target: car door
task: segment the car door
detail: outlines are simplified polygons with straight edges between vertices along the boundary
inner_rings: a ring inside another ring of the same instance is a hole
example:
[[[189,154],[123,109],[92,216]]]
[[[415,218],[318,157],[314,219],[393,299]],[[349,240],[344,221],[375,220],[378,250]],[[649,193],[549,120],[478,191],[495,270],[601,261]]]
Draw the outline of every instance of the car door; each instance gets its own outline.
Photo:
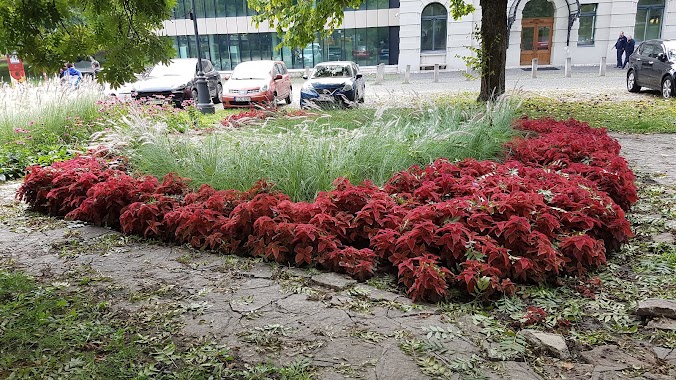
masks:
[[[643,77],[645,80],[644,86],[655,89],[659,89],[660,85],[658,77],[658,73],[656,71],[656,64],[660,61],[656,58],[662,47],[654,43],[646,43],[646,49],[642,62],[641,69],[643,72]]]
[[[282,79],[275,80],[278,96],[281,98],[285,98],[289,96],[290,88],[290,83],[289,76],[288,72],[283,65],[279,63],[275,63],[274,76],[281,75]]]
[[[288,89],[288,96],[291,96],[292,92],[292,83],[291,76],[285,64],[284,63],[280,63],[280,67],[283,75],[285,84]]]
[[[654,80],[660,90],[662,86],[662,79],[665,73],[669,72],[671,68],[671,64],[667,58],[669,53],[665,46],[664,46],[662,42],[655,43],[655,57],[653,67],[653,73],[655,77]],[[659,58],[662,53],[666,59],[661,61]]]

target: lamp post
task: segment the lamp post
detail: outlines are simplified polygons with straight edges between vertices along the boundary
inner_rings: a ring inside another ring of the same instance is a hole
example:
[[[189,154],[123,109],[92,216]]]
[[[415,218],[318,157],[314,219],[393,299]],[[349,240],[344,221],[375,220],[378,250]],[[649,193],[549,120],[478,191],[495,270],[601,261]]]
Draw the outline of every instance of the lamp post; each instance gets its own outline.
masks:
[[[210,95],[206,78],[204,74],[202,62],[200,41],[195,11],[195,0],[191,0],[192,4],[192,9],[190,13],[190,17],[193,22],[195,35],[196,39],[197,55],[198,60],[197,67],[198,70],[196,78],[197,100],[197,108],[204,114],[211,114],[215,113],[215,108]]]

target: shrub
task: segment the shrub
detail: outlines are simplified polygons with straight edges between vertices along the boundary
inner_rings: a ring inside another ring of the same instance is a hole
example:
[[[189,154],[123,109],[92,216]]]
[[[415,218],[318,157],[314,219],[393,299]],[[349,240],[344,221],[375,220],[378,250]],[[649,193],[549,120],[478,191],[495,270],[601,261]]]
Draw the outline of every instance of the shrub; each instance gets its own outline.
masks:
[[[525,140],[512,143],[510,158],[522,158],[525,162],[511,160],[504,163],[468,159],[455,163],[442,158],[424,167],[415,166],[393,175],[382,188],[368,181],[355,185],[345,178],[335,179],[333,189],[319,194],[312,202],[292,202],[287,195],[277,192],[269,182],[260,182],[246,191],[229,190],[218,191],[205,184],[196,192],[188,191],[186,180],[173,175],[166,176],[162,184],[147,176],[135,180],[113,166],[118,161],[94,157],[81,157],[46,168],[32,168],[18,195],[36,209],[56,215],[65,215],[99,224],[120,227],[122,231],[229,253],[247,254],[286,264],[320,267],[346,273],[361,281],[371,277],[378,269],[395,271],[411,298],[435,301],[447,296],[449,286],[454,285],[477,297],[485,297],[495,293],[514,293],[514,283],[544,283],[563,275],[584,275],[586,271],[604,264],[607,253],[617,248],[632,235],[623,210],[607,193],[607,175],[595,176],[581,166],[596,167],[584,157],[600,152],[581,153],[567,148],[590,149],[579,142],[587,128],[569,121],[566,125],[535,123],[531,128],[539,133],[535,144]],[[626,182],[616,196],[631,205],[631,182]],[[590,144],[605,142],[604,132],[591,131]],[[618,165],[625,182],[634,177],[627,167]],[[607,156],[617,155],[619,148],[608,141]],[[553,167],[564,160],[570,164]],[[566,136],[567,128],[576,136]],[[556,147],[546,148],[547,141]]]

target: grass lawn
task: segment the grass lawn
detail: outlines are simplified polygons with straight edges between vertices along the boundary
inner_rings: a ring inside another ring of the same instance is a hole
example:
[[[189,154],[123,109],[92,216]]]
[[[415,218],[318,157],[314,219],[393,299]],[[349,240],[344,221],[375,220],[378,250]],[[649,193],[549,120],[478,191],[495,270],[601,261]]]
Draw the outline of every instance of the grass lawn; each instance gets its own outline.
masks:
[[[595,127],[604,127],[611,131],[631,133],[676,133],[676,99],[665,100],[655,97],[646,96],[646,98],[639,101],[630,101],[621,102],[606,100],[584,101],[560,101],[552,98],[534,97],[526,98],[519,110],[524,114],[532,118],[550,117],[557,119],[563,119],[572,118],[586,122]]]
[[[597,100],[579,101],[559,100],[551,97],[528,95],[522,99],[521,105],[516,111],[516,117],[525,115],[531,118],[538,118],[547,117],[560,120],[571,118],[589,123],[590,126],[598,128],[606,128],[610,131],[629,133],[676,133],[676,98],[665,100],[658,97],[647,95],[639,101],[621,101],[606,99],[600,96]],[[439,97],[437,102],[443,104],[450,104],[468,106],[475,104],[476,94],[472,93],[465,93],[460,95]]]

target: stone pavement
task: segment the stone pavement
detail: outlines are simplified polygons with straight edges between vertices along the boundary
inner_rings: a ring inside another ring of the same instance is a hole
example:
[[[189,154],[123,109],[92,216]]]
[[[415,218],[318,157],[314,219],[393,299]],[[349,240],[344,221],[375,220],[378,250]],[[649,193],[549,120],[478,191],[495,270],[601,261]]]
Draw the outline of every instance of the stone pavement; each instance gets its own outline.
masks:
[[[653,174],[652,178],[658,183],[663,185],[676,186],[676,134],[629,134],[611,133],[611,136],[619,141],[622,148],[621,155],[626,158],[634,170],[636,170]]]
[[[537,78],[531,78],[531,72],[520,69],[506,69],[506,91],[526,94],[533,93],[546,96],[559,97],[568,92],[574,92],[577,99],[596,99],[601,97],[626,101],[659,96],[658,92],[645,89],[638,94],[630,93],[626,90],[626,70],[616,69],[608,66],[605,77],[599,77],[599,66],[573,66],[571,78],[566,78],[562,67],[557,70],[538,71]],[[433,82],[433,72],[412,73],[410,84],[403,84],[404,74],[387,74],[381,83],[376,83],[374,74],[366,74],[366,89],[365,106],[370,107],[415,104],[421,100],[429,100],[430,95],[455,94],[467,92],[479,92],[481,83],[477,80],[468,80],[461,71],[441,71],[438,84]],[[294,79],[294,102],[293,107],[297,108],[300,97],[300,88],[303,82],[301,79]]]
[[[471,363],[485,378],[523,380],[548,378],[585,379],[669,379],[676,375],[676,351],[637,342],[621,348],[609,345],[574,354],[572,359],[565,354],[543,354],[534,362],[523,356],[501,360],[494,355],[495,348],[483,329],[467,316],[447,313],[433,305],[414,305],[404,295],[361,284],[345,276],[308,269],[289,268],[230,256],[221,256],[181,247],[139,242],[126,238],[111,230],[24,213],[24,207],[13,199],[18,183],[0,185],[0,207],[3,211],[3,223],[0,227],[0,262],[10,262],[44,281],[69,281],[76,284],[83,276],[93,281],[91,291],[114,308],[131,312],[149,308],[162,309],[179,316],[183,324],[178,338],[210,337],[232,348],[241,360],[252,363],[271,362],[282,365],[305,357],[317,368],[318,378],[326,380],[353,378],[380,380],[419,379],[432,378],[421,371],[413,346],[434,329],[444,329],[439,348],[452,357],[455,363]],[[457,373],[449,373],[447,378],[460,379],[461,368]]]

